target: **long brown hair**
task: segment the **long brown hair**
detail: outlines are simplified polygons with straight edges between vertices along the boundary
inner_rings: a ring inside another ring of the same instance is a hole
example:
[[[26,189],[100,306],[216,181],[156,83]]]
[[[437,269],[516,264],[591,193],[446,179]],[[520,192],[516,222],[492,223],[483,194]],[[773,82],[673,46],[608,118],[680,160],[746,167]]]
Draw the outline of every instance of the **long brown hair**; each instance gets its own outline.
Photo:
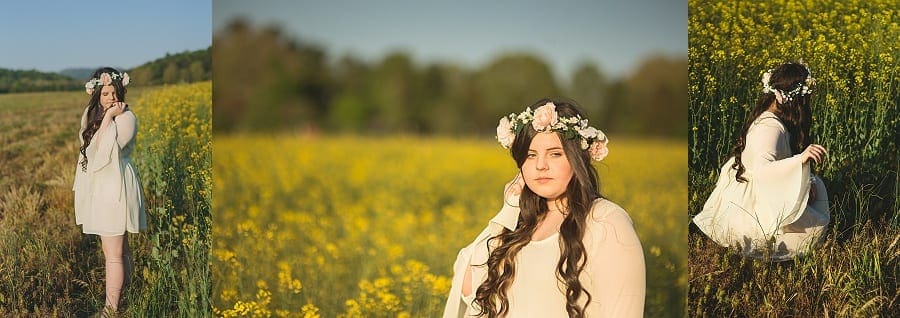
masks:
[[[568,213],[560,227],[561,254],[557,266],[556,275],[566,286],[566,311],[570,317],[583,317],[585,308],[590,301],[592,296],[583,286],[579,278],[587,260],[586,251],[583,242],[587,219],[594,200],[600,197],[597,173],[586,150],[581,149],[579,137],[568,139],[562,134],[557,133],[574,174],[568,185],[565,194]],[[537,226],[546,216],[548,211],[547,200],[531,191],[528,187],[524,187],[519,200],[520,213],[517,228],[512,231],[505,229],[500,234],[489,239],[487,243],[491,251],[487,261],[488,273],[486,280],[477,288],[475,302],[480,309],[479,315],[494,317],[504,316],[509,311],[508,290],[516,276],[516,257],[520,250],[529,243]],[[537,133],[530,125],[518,132],[510,149],[512,156],[520,170],[526,159],[531,142]],[[542,99],[529,107],[534,110],[548,102],[553,102],[560,118],[579,116],[586,118],[573,102]],[[581,302],[582,296],[587,301]]]
[[[88,162],[86,151],[94,135],[99,129],[106,111],[101,106],[99,101],[103,85],[97,85],[94,89],[88,102],[86,118],[87,123],[85,128],[81,135],[83,142],[79,150],[82,156],[81,165],[82,171],[86,171]],[[117,80],[112,80],[112,84],[115,88],[117,100],[120,102],[125,102],[125,96],[127,91],[121,81],[121,79]],[[102,73],[113,73],[122,74],[114,68],[108,67],[103,67],[98,69],[92,74],[91,78],[99,78]]]
[[[797,154],[801,152],[811,143],[810,128],[812,122],[810,105],[811,101],[811,94],[799,94],[790,100],[786,100],[782,103],[776,103],[776,116],[786,128],[790,139],[790,146],[792,154]],[[732,150],[735,161],[731,168],[736,170],[736,180],[740,182],[748,181],[742,175],[746,170],[741,159],[741,155],[746,145],[746,139],[749,129],[759,116],[768,109],[771,104],[776,101],[775,93],[767,92],[760,96],[755,106],[745,120],[740,136]],[[803,84],[810,75],[808,70],[804,65],[796,63],[785,63],[774,69],[770,78],[770,86],[783,92],[790,91]]]

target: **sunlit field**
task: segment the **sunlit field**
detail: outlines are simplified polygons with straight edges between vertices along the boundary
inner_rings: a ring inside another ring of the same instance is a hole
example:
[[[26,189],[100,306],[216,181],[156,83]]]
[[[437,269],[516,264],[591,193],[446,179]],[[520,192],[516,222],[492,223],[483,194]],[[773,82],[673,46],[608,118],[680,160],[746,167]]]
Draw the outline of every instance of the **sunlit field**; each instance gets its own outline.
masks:
[[[452,265],[460,248],[469,243],[501,207],[503,185],[517,173],[510,155],[494,141],[414,137],[371,138],[351,137],[278,136],[219,136],[215,137],[213,256],[211,265],[214,287],[213,312],[220,316],[439,317],[449,290]],[[648,280],[646,315],[651,317],[680,316],[685,315],[687,226],[685,221],[687,168],[684,141],[612,140],[610,157],[597,165],[604,195],[623,206],[631,215],[646,253]]]
[[[79,144],[77,134],[81,114],[89,96],[80,92],[30,93],[0,95],[0,233],[0,316],[91,316],[102,310],[104,297],[104,262],[97,235],[84,235],[74,221],[72,188]],[[136,317],[210,316],[210,284],[208,263],[210,222],[211,150],[211,83],[204,83],[145,88],[130,88],[126,100],[138,118],[137,148],[132,156],[144,187],[148,212],[148,232],[129,235],[135,264],[132,286],[124,293],[124,315]]]
[[[827,229],[824,245],[806,257],[783,263],[756,262],[743,259],[733,252],[723,249],[699,233],[690,233],[690,263],[689,316],[814,316],[896,316],[900,309],[897,278],[900,273],[900,218],[898,200],[900,160],[898,155],[900,124],[900,41],[900,1],[706,1],[690,0],[688,4],[690,121],[689,154],[690,175],[689,214],[697,214],[714,186],[719,168],[728,159],[746,112],[754,106],[762,88],[760,78],[765,71],[787,61],[805,60],[817,82],[812,95],[812,139],[829,150],[825,161],[812,167],[825,181],[831,205],[831,223]]]

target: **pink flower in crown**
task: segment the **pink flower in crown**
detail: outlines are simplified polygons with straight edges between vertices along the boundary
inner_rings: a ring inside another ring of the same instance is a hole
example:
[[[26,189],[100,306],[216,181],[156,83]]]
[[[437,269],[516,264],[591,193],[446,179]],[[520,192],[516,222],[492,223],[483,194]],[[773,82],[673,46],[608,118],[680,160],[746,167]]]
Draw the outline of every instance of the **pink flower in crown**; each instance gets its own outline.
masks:
[[[536,109],[533,118],[532,124],[533,128],[537,131],[543,131],[549,127],[555,125],[558,121],[558,116],[555,110],[555,106],[552,102],[548,102],[548,103]]]
[[[107,85],[111,84],[112,80],[111,76],[107,73],[102,73],[100,76],[100,81],[101,85]]]
[[[512,130],[511,123],[508,117],[502,117],[500,121],[496,130],[497,132],[497,138],[501,145],[503,147],[507,149],[511,146],[515,138],[515,134]]]
[[[130,78],[128,74],[126,73],[122,73],[122,79],[121,81],[123,86],[127,86],[130,82]]]
[[[596,140],[590,147],[589,151],[591,159],[596,161],[600,161],[604,159],[608,155],[609,151],[607,145],[607,140]]]

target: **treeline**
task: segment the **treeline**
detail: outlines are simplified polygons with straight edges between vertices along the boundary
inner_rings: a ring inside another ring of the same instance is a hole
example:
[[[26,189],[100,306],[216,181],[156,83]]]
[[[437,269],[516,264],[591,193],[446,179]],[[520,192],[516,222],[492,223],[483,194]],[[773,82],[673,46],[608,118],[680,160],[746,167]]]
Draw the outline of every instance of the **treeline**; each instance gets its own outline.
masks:
[[[210,53],[210,48],[201,50],[191,51],[175,54],[171,54],[167,53],[166,56],[144,64],[128,71],[129,75],[136,85],[156,85],[165,84],[186,83],[210,80],[212,63]]]
[[[132,83],[139,86],[150,85],[184,83],[211,80],[211,63],[210,48],[201,50],[191,51],[175,54],[166,54],[166,56],[125,71],[129,73]],[[69,72],[86,73],[82,78],[74,78],[58,73],[41,72],[36,70],[12,70],[0,68],[0,93],[10,93],[44,91],[84,90],[84,84],[94,69],[84,72],[80,69],[71,69],[65,71]]]
[[[331,59],[325,50],[314,44],[289,38],[276,27],[258,29],[241,20],[236,20],[224,29],[218,30],[214,38],[214,129],[219,132],[263,131],[347,132],[371,134],[397,133],[462,135],[493,134],[499,117],[517,111],[545,96],[572,98],[585,109],[595,127],[618,134],[630,134],[685,137],[687,133],[687,57],[650,57],[624,78],[609,78],[595,65],[588,63],[581,65],[564,85],[554,77],[551,67],[539,57],[528,52],[499,56],[480,69],[471,70],[445,63],[419,65],[405,52],[394,52],[375,62],[368,62],[351,55]]]
[[[35,70],[13,70],[0,68],[0,93],[12,93],[42,91],[57,91],[83,89],[83,84],[76,80],[57,73],[48,73]]]

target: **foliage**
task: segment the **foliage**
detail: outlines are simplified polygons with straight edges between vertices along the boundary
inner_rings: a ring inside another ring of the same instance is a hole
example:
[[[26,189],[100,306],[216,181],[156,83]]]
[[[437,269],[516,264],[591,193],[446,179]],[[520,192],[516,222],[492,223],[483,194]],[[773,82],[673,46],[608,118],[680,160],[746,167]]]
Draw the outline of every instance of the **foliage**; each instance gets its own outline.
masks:
[[[256,30],[246,22],[238,20],[215,33],[216,111],[214,121],[216,131],[228,133],[298,131],[385,134],[398,133],[431,135],[480,136],[491,134],[501,116],[518,111],[542,97],[573,97],[595,119],[622,133],[661,136],[685,136],[687,61],[682,57],[650,56],[635,73],[622,79],[607,79],[596,65],[585,62],[574,72],[571,79],[558,79],[546,61],[532,52],[510,52],[496,56],[480,69],[466,69],[451,63],[433,63],[424,65],[402,50],[394,51],[374,61],[365,61],[350,54],[333,59],[318,45],[302,39],[292,40],[275,26]]]
[[[7,93],[32,92],[39,91],[61,91],[68,90],[83,89],[83,83],[60,74],[43,72],[35,70],[12,70],[0,68],[0,94]]]
[[[167,53],[164,57],[143,64],[128,71],[133,81],[136,85],[154,85],[167,84],[188,83],[211,80],[211,75],[212,59],[210,54],[211,48],[200,50],[190,51],[174,54]]]

